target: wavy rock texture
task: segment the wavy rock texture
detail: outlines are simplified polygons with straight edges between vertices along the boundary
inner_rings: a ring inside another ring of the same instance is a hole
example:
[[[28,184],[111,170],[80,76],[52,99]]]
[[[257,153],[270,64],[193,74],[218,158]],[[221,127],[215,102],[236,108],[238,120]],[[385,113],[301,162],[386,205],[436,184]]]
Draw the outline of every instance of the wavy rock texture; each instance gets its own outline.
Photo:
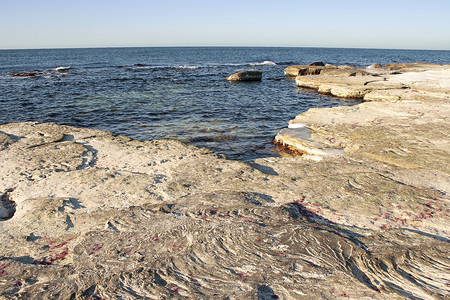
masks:
[[[423,171],[421,180],[411,180],[408,171],[366,156],[340,156],[316,162],[295,158],[270,158],[257,160],[250,165],[221,158],[209,151],[166,140],[142,142],[98,130],[76,128],[48,123],[18,123],[0,125],[0,208],[0,296],[6,299],[212,299],[307,299],[316,298],[401,299],[406,297],[429,299],[448,297],[448,196],[434,179],[431,170]],[[436,161],[435,173],[445,172],[445,166]]]

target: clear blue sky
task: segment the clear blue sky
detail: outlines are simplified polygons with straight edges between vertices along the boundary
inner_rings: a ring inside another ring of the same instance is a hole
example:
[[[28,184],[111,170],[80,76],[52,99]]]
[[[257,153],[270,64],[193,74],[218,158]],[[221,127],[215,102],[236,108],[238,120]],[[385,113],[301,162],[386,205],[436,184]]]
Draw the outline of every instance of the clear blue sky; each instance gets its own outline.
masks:
[[[0,49],[25,48],[96,47],[125,46],[279,46],[389,48],[426,49],[450,49],[450,0],[315,0],[219,0],[146,0],[0,0]]]

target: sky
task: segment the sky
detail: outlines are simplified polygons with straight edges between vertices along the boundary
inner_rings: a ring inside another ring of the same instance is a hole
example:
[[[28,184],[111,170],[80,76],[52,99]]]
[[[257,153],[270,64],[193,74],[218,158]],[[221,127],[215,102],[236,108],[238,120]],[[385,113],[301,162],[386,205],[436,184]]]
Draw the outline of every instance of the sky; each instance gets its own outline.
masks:
[[[257,1],[251,0],[168,0],[79,0],[75,1],[63,0],[0,0],[0,49],[105,47],[168,46],[279,46],[410,49],[431,49],[450,50],[450,0],[354,0],[261,0]]]

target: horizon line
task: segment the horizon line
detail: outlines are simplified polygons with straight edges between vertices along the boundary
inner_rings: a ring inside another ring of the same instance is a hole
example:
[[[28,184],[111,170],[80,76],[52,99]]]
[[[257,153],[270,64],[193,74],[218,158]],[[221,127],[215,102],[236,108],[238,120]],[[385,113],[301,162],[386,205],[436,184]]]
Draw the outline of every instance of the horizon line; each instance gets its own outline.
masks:
[[[88,46],[66,47],[41,47],[35,48],[0,48],[0,51],[15,50],[53,50],[76,49],[101,49],[124,48],[314,48],[337,49],[356,49],[379,50],[406,50],[431,51],[450,51],[450,49],[441,49],[407,48],[389,48],[367,47],[353,47],[319,46],[265,46],[257,45],[259,46],[245,45],[246,46],[238,45],[229,46],[225,45],[163,45],[159,46]]]

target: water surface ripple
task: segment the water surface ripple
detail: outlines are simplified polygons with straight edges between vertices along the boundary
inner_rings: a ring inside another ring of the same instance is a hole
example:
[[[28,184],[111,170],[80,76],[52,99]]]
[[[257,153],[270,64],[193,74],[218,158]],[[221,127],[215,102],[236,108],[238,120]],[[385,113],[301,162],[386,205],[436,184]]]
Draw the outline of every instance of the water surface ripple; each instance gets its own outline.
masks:
[[[320,61],[333,64],[348,64],[361,67],[376,63],[410,62],[419,61],[442,63],[450,63],[450,51],[382,50],[364,49],[296,48],[179,48],[120,48],[21,50],[0,50],[0,123],[29,121],[52,122],[68,125],[101,129],[143,140],[166,138],[175,139],[201,147],[206,147],[231,159],[246,160],[275,155],[271,143],[275,135],[296,115],[312,107],[329,107],[339,105],[351,105],[356,102],[336,99],[295,88],[295,82],[284,78],[283,69],[290,64],[306,64],[313,61]],[[263,81],[254,83],[229,83],[223,79],[232,73],[249,69],[263,71]],[[37,78],[19,78],[11,76],[12,73],[38,71]],[[54,68],[69,66],[69,70],[59,70]]]

